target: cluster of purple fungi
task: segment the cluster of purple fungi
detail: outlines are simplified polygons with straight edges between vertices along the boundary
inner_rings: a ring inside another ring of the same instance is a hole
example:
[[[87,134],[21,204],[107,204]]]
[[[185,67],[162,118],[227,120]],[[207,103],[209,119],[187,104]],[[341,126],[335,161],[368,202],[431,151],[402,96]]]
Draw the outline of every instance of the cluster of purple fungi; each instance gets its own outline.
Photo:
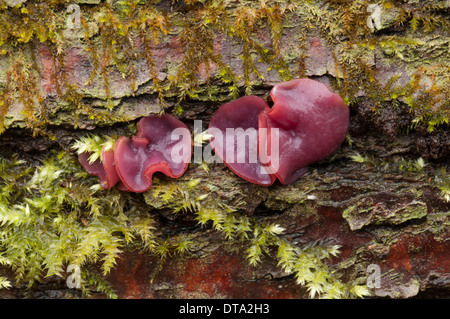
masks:
[[[255,96],[246,96],[220,106],[211,119],[209,125],[209,130],[223,132],[209,141],[216,155],[237,175],[253,183],[264,186],[270,186],[278,179],[280,183],[285,185],[295,182],[306,172],[307,166],[331,155],[343,142],[347,133],[349,121],[349,108],[339,95],[330,91],[326,85],[312,79],[295,79],[274,85],[270,93],[273,103],[272,107],[262,98]],[[90,153],[79,153],[79,161],[90,174],[99,176],[101,187],[108,189],[116,185],[119,189],[134,192],[144,192],[151,187],[153,174],[158,171],[174,179],[182,176],[187,169],[192,156],[193,141],[191,136],[181,135],[174,139],[174,130],[189,132],[188,126],[170,114],[144,116],[138,123],[138,133],[130,138],[123,136],[118,139],[114,149],[102,149],[102,160],[97,160],[93,163],[89,162]],[[243,144],[235,142],[229,144],[225,139],[227,130],[232,128],[254,129],[258,132],[264,131],[255,144],[258,150],[264,148],[265,152],[257,152],[258,156],[255,160],[249,161],[250,143]],[[244,161],[227,161],[227,152],[243,156]],[[276,159],[270,152],[273,148],[277,150]]]

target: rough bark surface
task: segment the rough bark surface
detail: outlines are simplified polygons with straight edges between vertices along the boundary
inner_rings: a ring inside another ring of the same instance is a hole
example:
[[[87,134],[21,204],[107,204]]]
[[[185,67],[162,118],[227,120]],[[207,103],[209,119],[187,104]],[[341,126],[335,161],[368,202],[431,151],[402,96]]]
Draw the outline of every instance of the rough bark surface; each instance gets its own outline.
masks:
[[[437,126],[432,133],[423,125],[411,131],[412,114],[407,104],[388,101],[376,114],[367,92],[359,92],[359,96],[351,106],[349,138],[333,156],[309,167],[309,173],[292,185],[256,186],[240,179],[222,164],[213,164],[207,172],[195,164],[177,181],[181,183],[198,178],[201,184],[218,187],[223,201],[239,208],[239,213],[249,215],[264,223],[276,223],[285,229],[281,236],[300,247],[316,242],[327,242],[341,246],[339,255],[329,260],[329,265],[341,273],[345,280],[369,275],[369,264],[379,267],[381,278],[380,285],[372,290],[375,296],[395,298],[418,297],[446,297],[450,296],[449,221],[450,203],[443,195],[434,177],[449,163],[450,143],[447,124]],[[247,244],[225,239],[224,235],[209,227],[200,227],[193,212],[171,213],[172,203],[157,202],[151,190],[142,195],[149,207],[149,213],[158,217],[160,233],[168,235],[190,233],[197,246],[186,254],[170,256],[162,262],[158,256],[129,248],[121,254],[116,266],[106,277],[120,298],[300,298],[309,296],[306,288],[296,283],[294,276],[283,272],[277,265],[276,259],[266,255],[258,266],[250,266],[246,257]],[[82,112],[76,114],[57,99],[58,89],[54,80],[60,66],[48,44],[35,42],[31,50],[40,73],[39,84],[48,112],[48,129],[54,139],[34,135],[27,129],[21,103],[15,103],[8,111],[5,122],[6,130],[0,136],[0,146],[13,145],[25,159],[37,159],[53,148],[69,149],[75,137],[88,131],[100,134],[122,133],[129,124],[150,113],[159,113],[162,107],[146,62],[137,58],[133,85],[117,71],[108,72],[110,97],[105,96],[101,80],[89,81],[93,65],[86,43],[72,34],[73,38],[65,49],[64,68],[68,75],[67,82],[78,85],[77,91],[85,103],[108,117],[96,118]],[[291,71],[298,68],[298,55],[304,54],[304,75],[321,81],[328,85],[341,77],[336,58],[345,49],[327,45],[322,35],[311,29],[306,36],[302,51],[298,43],[299,27],[295,21],[288,21],[278,45]],[[413,38],[430,43],[427,51],[410,52],[406,46],[394,54],[381,47],[367,51],[367,61],[379,82],[386,83],[393,74],[399,74],[399,84],[407,83],[419,67],[416,58],[421,57],[437,64],[448,62],[449,39],[437,30],[434,34],[418,33]],[[205,91],[180,103],[183,111],[178,116],[193,129],[194,120],[202,120],[204,128],[219,105],[228,99],[226,85],[208,77],[220,68],[212,62],[198,71],[204,82],[200,87],[216,86],[213,96]],[[167,35],[165,40],[151,48],[159,81],[165,83],[173,70],[183,60],[183,50],[176,33]],[[238,75],[242,73],[241,45],[225,35],[220,34],[214,38],[214,49]],[[256,62],[262,74],[261,79],[253,88],[253,93],[269,100],[268,93],[273,85],[281,81],[280,74],[263,62]],[[33,297],[56,298],[70,295],[63,279],[49,278],[32,292]],[[395,17],[385,16],[383,29],[378,36],[405,31],[395,24]],[[0,290],[2,298],[20,298],[29,294],[24,287]],[[272,47],[269,29],[261,29],[255,35],[259,41]],[[165,112],[175,112],[178,104],[176,96],[165,99]],[[5,58],[0,58],[0,81],[5,81],[8,64]],[[400,52],[404,58],[393,64],[390,57]],[[425,160],[426,165],[413,166],[420,156]],[[113,103],[112,111],[105,111],[106,103]],[[349,39],[342,39],[343,47]]]

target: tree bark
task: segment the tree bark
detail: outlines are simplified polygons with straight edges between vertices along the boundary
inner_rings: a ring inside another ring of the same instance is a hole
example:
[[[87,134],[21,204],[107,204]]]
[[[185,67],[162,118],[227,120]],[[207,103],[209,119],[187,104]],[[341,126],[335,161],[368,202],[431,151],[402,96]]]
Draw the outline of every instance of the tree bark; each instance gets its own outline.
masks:
[[[450,280],[449,201],[445,198],[441,180],[449,176],[450,142],[447,123],[436,125],[431,133],[425,121],[413,126],[418,116],[408,104],[407,95],[396,98],[392,87],[392,100],[385,100],[379,109],[370,92],[362,90],[351,96],[349,137],[334,154],[322,162],[311,165],[307,174],[294,184],[263,187],[242,180],[222,164],[212,164],[208,173],[200,165],[192,164],[184,175],[175,181],[160,176],[161,182],[187,183],[194,179],[217,190],[214,196],[230,206],[238,207],[237,213],[251,217],[263,224],[278,224],[286,230],[279,236],[299,248],[314,243],[331,243],[340,246],[340,254],[328,260],[327,264],[341,274],[345,282],[362,276],[372,288],[378,273],[380,281],[371,289],[373,296],[396,298],[419,297],[448,297]],[[179,104],[180,90],[169,88],[163,102],[154,83],[169,85],[188,52],[182,41],[181,23],[149,48],[137,37],[129,40],[136,44],[133,78],[121,74],[111,61],[107,67],[108,91],[100,71],[92,80],[91,75],[95,65],[84,35],[68,32],[62,53],[56,53],[54,45],[36,40],[23,47],[23,58],[31,63],[39,75],[36,82],[45,108],[45,135],[33,135],[23,111],[24,105],[18,98],[9,108],[4,121],[6,130],[0,136],[0,145],[14,147],[26,159],[42,158],[52,148],[69,150],[77,136],[90,132],[97,134],[123,134],[128,125],[149,114],[164,111],[174,113],[193,130],[194,120],[202,120],[204,129],[219,105],[230,100],[228,85],[217,75],[224,68],[213,58],[198,64],[196,94],[189,93]],[[176,202],[159,200],[153,189],[141,195],[158,221],[161,236],[189,234],[196,247],[184,254],[168,256],[164,261],[153,254],[130,247],[123,252],[116,266],[106,278],[120,298],[308,298],[307,288],[297,284],[293,274],[285,273],[277,264],[276,251],[269,251],[258,265],[250,266],[246,255],[249,243],[228,239],[210,225],[199,226],[195,211],[172,213]],[[291,77],[304,76],[323,82],[336,91],[336,83],[350,81],[343,59],[359,57],[373,71],[374,83],[382,87],[398,74],[397,87],[406,86],[422,67],[421,59],[436,67],[449,62],[449,39],[443,27],[430,32],[412,30],[411,21],[398,25],[400,7],[383,8],[382,28],[366,35],[374,46],[359,47],[344,35],[334,47],[326,37],[326,30],[305,27],[304,12],[286,13],[280,39],[274,38],[267,18],[262,18],[263,25],[250,35],[263,48],[278,51]],[[236,82],[240,96],[248,89],[271,102],[268,93],[273,85],[283,81],[283,73],[276,70],[277,59],[272,60],[273,66],[253,47],[252,51],[255,68],[247,80],[244,75]],[[247,42],[215,29],[211,57],[220,57],[235,75],[246,73],[242,55]],[[35,295],[49,298],[65,296],[65,282],[52,279],[41,284]],[[169,12],[177,12],[184,19],[198,19],[199,7],[178,3]],[[5,84],[13,58],[4,56],[0,61],[0,81]],[[92,20],[90,40],[100,52],[103,35]],[[86,109],[68,104],[59,96],[73,93],[71,86]],[[2,297],[23,297],[24,287],[0,291]],[[395,47],[387,42],[406,33],[410,42]],[[149,49],[155,65],[151,71],[143,55]],[[93,10],[98,4],[80,4],[83,10]],[[434,75],[424,74],[420,81],[427,83]],[[170,1],[161,1],[160,10],[170,6]],[[319,7],[324,3],[312,1],[311,7]],[[448,8],[435,9],[439,13],[448,13]],[[371,14],[360,11],[358,18]],[[330,4],[329,15],[336,13]],[[420,90],[413,93],[419,99]],[[104,57],[99,63],[108,64]]]

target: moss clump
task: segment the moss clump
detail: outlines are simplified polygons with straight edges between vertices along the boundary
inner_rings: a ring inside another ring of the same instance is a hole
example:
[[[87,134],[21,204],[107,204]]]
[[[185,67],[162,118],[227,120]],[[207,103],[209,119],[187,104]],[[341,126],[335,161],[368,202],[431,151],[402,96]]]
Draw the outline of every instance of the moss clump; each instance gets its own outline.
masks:
[[[106,192],[96,185],[93,181],[82,169],[72,156],[62,151],[51,155],[35,168],[14,156],[10,158],[0,157],[0,230],[1,234],[0,253],[0,263],[9,267],[14,271],[14,280],[18,283],[26,284],[29,289],[49,276],[66,277],[66,269],[69,264],[79,266],[85,279],[82,283],[82,291],[87,295],[93,283],[101,284],[103,288],[93,287],[104,291],[105,282],[99,279],[113,268],[121,251],[125,246],[133,244],[152,251],[160,246],[154,232],[155,220],[146,213],[145,205],[127,199],[127,195],[116,190]],[[89,272],[88,264],[100,263],[102,274]]]

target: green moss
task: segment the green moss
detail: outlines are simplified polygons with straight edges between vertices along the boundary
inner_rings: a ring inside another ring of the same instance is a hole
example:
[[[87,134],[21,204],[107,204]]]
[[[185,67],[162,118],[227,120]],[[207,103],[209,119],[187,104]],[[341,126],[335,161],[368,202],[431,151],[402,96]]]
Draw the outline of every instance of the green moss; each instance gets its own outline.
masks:
[[[16,282],[26,284],[29,288],[49,276],[64,277],[67,264],[77,265],[83,269],[90,264],[100,262],[102,275],[106,275],[114,266],[122,248],[133,242],[140,243],[141,247],[152,250],[158,246],[154,232],[154,221],[138,203],[126,201],[126,195],[114,190],[107,193],[98,187],[92,187],[93,182],[71,156],[64,152],[51,154],[38,168],[33,168],[14,157],[10,159],[0,158],[1,179],[0,184],[0,219],[2,239],[0,246],[0,261],[14,270],[14,278]]]

